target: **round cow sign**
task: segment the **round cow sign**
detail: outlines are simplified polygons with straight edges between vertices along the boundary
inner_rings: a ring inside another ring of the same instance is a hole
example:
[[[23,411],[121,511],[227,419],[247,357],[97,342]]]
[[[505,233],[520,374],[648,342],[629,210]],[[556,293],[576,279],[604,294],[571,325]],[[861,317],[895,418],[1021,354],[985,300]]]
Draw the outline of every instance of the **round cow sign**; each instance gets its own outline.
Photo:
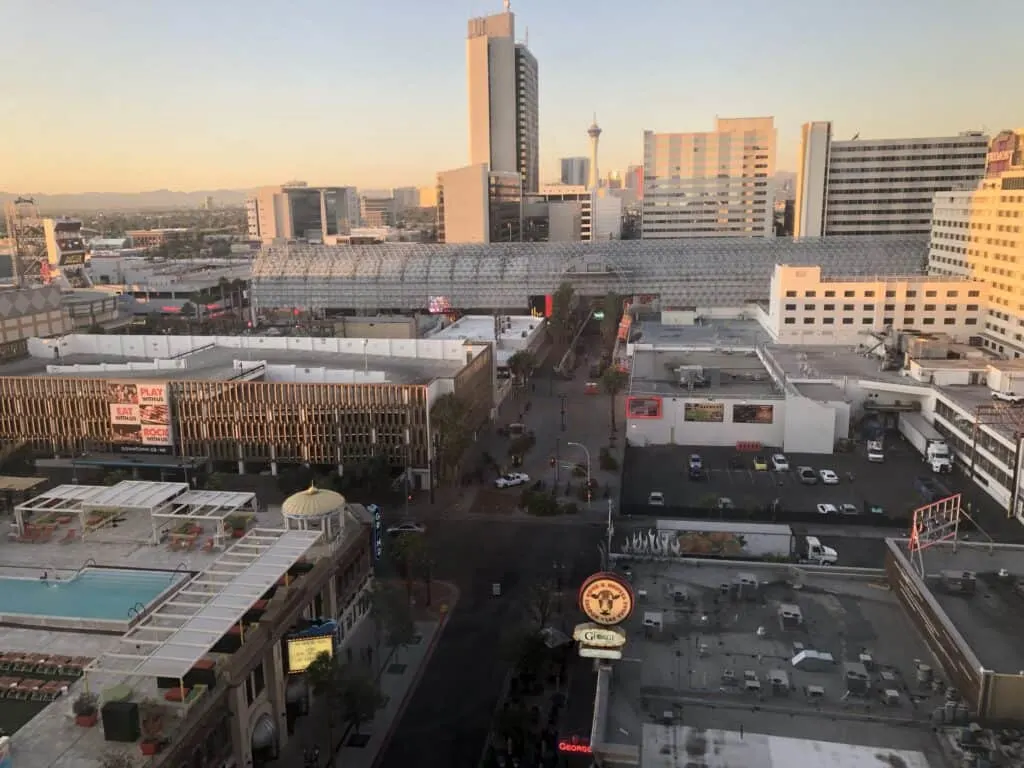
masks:
[[[635,599],[630,585],[617,574],[604,572],[593,575],[585,580],[580,590],[578,600],[580,609],[592,622],[604,626],[615,626],[626,620],[634,609]]]

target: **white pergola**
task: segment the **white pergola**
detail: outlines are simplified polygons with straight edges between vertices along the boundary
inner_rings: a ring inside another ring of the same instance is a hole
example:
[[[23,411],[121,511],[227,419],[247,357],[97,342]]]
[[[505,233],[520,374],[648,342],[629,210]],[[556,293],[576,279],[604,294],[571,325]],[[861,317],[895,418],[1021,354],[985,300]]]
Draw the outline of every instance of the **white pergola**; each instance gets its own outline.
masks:
[[[120,514],[133,512],[147,514],[151,517],[169,508],[174,500],[189,491],[189,484],[183,483],[126,480],[112,486],[102,488],[102,492],[90,497],[81,504],[80,514],[83,536],[87,531],[107,526],[113,518],[106,519],[95,525],[88,525],[90,516],[102,511],[114,511]]]
[[[153,542],[158,543],[161,531],[169,525],[186,520],[199,522],[216,522],[213,538],[216,546],[219,547],[224,533],[224,521],[233,516],[244,514],[255,514],[258,510],[258,502],[254,493],[201,490],[191,490],[174,498],[167,504],[152,513]]]
[[[249,532],[205,570],[197,575],[125,634],[114,649],[98,657],[85,670],[87,675],[178,679],[184,699],[184,677],[244,616],[310,549],[321,536],[321,532],[255,528]]]
[[[15,520],[18,535],[24,535],[26,515],[36,519],[45,515],[82,517],[83,506],[99,495],[104,491],[109,490],[109,486],[99,486],[66,484],[57,486],[15,506]]]

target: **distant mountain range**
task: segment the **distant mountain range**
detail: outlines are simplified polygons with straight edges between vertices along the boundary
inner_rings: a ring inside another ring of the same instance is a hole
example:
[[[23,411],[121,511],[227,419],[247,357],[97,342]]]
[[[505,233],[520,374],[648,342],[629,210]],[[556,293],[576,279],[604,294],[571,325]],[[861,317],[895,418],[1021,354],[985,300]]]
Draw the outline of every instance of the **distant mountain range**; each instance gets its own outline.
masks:
[[[248,191],[236,189],[203,190],[187,192],[162,189],[135,193],[90,193],[49,195],[45,194],[0,192],[0,206],[20,196],[33,198],[43,212],[54,212],[84,210],[121,210],[195,208],[202,206],[208,196],[213,198],[216,206],[238,206],[244,204]]]

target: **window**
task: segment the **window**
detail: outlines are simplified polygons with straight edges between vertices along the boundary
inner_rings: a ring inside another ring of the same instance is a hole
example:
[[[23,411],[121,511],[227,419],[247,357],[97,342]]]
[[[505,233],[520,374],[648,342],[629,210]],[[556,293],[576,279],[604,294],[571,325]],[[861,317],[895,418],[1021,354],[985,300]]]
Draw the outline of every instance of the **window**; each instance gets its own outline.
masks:
[[[262,661],[253,671],[246,680],[245,692],[248,705],[251,706],[256,699],[262,692],[265,688],[265,674]]]
[[[805,304],[804,306],[804,310],[807,311],[814,311],[816,307],[816,305],[812,304]]]
[[[907,298],[915,298],[917,294],[916,290],[907,290],[906,295]]]
[[[895,310],[895,305],[893,304],[885,304],[884,307],[884,311],[890,312]]]
[[[925,305],[924,306],[924,311],[929,312],[934,312],[936,308],[936,304],[927,304]]]
[[[979,307],[979,305],[975,304],[970,304],[966,306],[966,310],[971,312],[978,311]]]
[[[955,318],[945,318],[944,320],[944,324],[947,325],[954,325],[956,321],[955,322]]]
[[[866,304],[864,307],[864,311],[874,311],[875,307],[873,304]]]
[[[946,297],[949,298],[954,298],[958,297],[958,291],[954,290],[948,290],[946,293]]]
[[[842,322],[844,325],[848,325],[853,324],[853,319],[851,318],[843,318]]]
[[[869,317],[866,317],[862,318],[862,324],[865,325],[871,325],[873,322],[873,318]]]
[[[866,290],[864,294],[865,298],[872,298],[875,296],[875,292],[872,290]]]
[[[913,325],[915,321],[913,317],[908,317],[904,319],[904,325],[907,326]]]
[[[835,297],[835,291],[833,290],[829,290],[824,292],[824,297],[829,298]]]
[[[934,323],[934,318],[928,317],[923,319],[923,324],[928,325],[933,325]]]
[[[977,318],[968,318],[964,321],[966,325],[976,325],[977,323]]]
[[[786,304],[785,306],[785,310],[788,311],[795,311],[798,305],[794,304]]]
[[[904,306],[904,311],[909,312],[914,312],[916,308],[914,304],[908,304]]]
[[[826,304],[822,307],[824,311],[834,311],[835,309],[835,304]]]
[[[804,318],[803,319],[803,324],[807,325],[814,324],[815,320],[813,317],[806,317]]]
[[[855,291],[851,290],[848,290],[844,291],[844,297],[848,298],[855,297],[856,295]]]
[[[787,317],[785,318],[784,319],[784,324],[788,325],[795,324],[795,318],[791,317]]]
[[[844,304],[843,306],[843,310],[846,311],[854,311],[854,305],[850,304]]]
[[[893,325],[893,318],[891,317],[887,317],[883,318],[883,325],[885,326],[889,326]]]
[[[805,298],[814,298],[816,295],[816,291],[810,290],[809,291],[805,291]]]
[[[887,290],[885,293],[885,297],[888,298],[893,298],[896,296],[896,292],[893,290]]]
[[[825,317],[822,322],[826,325],[830,325],[834,323],[834,318],[830,317]]]
[[[945,307],[945,311],[950,312],[954,312],[958,309],[956,304],[946,304]]]
[[[796,291],[786,291],[786,294],[785,294],[787,298],[791,298],[796,297],[797,293]]]
[[[972,290],[968,292],[968,297],[971,298],[976,298],[980,297],[980,291],[976,290]]]
[[[925,293],[926,298],[933,298],[937,296],[937,291],[933,290],[926,291],[926,295]]]

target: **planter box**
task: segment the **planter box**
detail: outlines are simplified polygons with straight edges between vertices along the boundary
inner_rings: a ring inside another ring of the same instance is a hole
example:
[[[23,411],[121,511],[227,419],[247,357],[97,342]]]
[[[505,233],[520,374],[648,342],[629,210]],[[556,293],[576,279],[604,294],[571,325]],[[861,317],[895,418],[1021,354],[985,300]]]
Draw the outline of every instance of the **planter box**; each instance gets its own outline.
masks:
[[[156,741],[143,740],[145,741],[140,742],[140,749],[142,754],[146,756],[151,756],[155,755],[160,751],[161,743]]]
[[[94,713],[90,715],[76,715],[75,721],[78,726],[87,728],[94,727],[98,720],[98,713]]]

